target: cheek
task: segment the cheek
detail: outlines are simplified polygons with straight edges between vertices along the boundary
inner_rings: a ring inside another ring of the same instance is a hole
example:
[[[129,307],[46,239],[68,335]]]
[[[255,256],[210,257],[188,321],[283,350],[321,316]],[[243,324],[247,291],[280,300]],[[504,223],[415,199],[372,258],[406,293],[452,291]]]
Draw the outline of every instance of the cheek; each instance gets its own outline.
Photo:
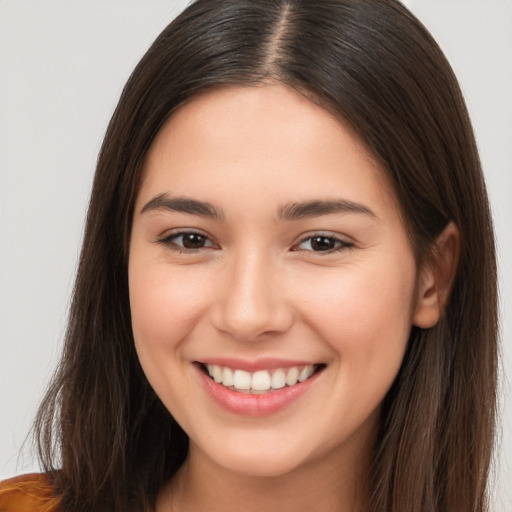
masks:
[[[139,353],[152,351],[156,351],[154,355],[155,359],[161,356],[161,352],[177,349],[201,318],[205,307],[206,281],[197,275],[197,270],[188,269],[171,272],[167,264],[155,261],[138,263],[131,266],[129,275],[130,301],[134,339]]]
[[[190,376],[186,371],[187,365],[183,365],[186,355],[187,339],[204,314],[204,299],[206,290],[202,290],[201,280],[196,279],[192,280],[189,271],[169,271],[169,265],[158,261],[135,261],[129,269],[130,302],[134,340],[139,360],[148,381],[167,409],[179,418],[185,419],[182,426],[187,427],[187,410],[194,407],[194,400],[187,382]]]
[[[382,386],[390,385],[400,367],[409,337],[414,309],[416,272],[413,260],[406,258],[390,261],[380,260],[374,265],[368,264],[337,270],[330,276],[310,282],[307,287],[309,297],[304,297],[303,310],[308,317],[309,324],[313,326],[319,335],[332,349],[334,358],[341,368],[340,374],[366,387],[370,386],[373,379],[382,382]]]

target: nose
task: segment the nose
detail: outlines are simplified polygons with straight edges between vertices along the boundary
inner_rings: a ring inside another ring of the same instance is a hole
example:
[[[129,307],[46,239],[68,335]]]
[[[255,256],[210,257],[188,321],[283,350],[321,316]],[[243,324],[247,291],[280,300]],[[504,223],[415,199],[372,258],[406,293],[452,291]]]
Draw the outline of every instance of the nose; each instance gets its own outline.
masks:
[[[240,341],[256,341],[274,335],[286,332],[293,323],[293,312],[291,306],[286,302],[282,278],[283,274],[279,266],[273,263],[269,257],[252,254],[238,258],[227,265],[223,276],[219,298],[215,305],[213,316],[214,327]]]

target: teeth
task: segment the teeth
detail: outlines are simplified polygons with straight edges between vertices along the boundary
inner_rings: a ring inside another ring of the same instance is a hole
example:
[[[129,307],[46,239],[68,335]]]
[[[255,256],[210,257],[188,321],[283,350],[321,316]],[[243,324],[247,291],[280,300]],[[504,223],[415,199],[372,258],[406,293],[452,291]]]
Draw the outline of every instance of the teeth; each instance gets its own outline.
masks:
[[[290,368],[286,376],[286,383],[288,386],[292,386],[296,384],[298,380],[299,373],[299,369],[297,367],[293,367],[291,368]]]
[[[283,388],[286,384],[286,377],[284,372],[282,369],[278,369],[273,373],[271,381],[271,387],[274,389],[279,389]]]
[[[224,386],[233,386],[234,384],[234,377],[233,372],[230,368],[224,367],[222,373],[222,382]]]
[[[312,375],[314,370],[313,367],[309,366],[305,366],[301,371],[298,378],[299,382],[302,382],[306,380]]]
[[[251,389],[251,375],[249,372],[242,370],[235,370],[233,378],[233,385],[236,389],[241,390],[247,390]]]
[[[272,370],[260,370],[253,373],[238,369],[233,369],[216,365],[207,365],[206,367],[209,374],[215,382],[222,384],[223,386],[232,388],[236,390],[255,393],[268,391],[271,389],[275,390],[295,385],[299,382],[303,382],[313,375],[315,369],[315,365],[309,365],[302,367],[279,368]]]
[[[215,382],[219,383],[222,382],[222,371],[221,367],[215,365],[213,368],[213,377],[215,381]]]
[[[258,391],[265,391],[270,389],[271,385],[271,379],[270,375],[267,371],[264,370],[255,372],[252,376],[251,389]]]

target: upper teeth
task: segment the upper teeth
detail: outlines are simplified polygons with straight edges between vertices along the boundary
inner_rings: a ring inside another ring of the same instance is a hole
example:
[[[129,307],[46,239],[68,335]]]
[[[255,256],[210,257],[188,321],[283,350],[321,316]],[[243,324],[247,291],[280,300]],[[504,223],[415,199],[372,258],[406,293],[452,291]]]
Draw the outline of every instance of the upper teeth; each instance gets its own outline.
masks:
[[[270,389],[279,389],[287,386],[292,386],[309,378],[314,373],[315,365],[309,365],[301,367],[279,368],[271,370],[260,370],[252,373],[244,370],[206,364],[209,375],[218,383],[228,387],[233,387],[237,390],[246,391],[266,391]]]

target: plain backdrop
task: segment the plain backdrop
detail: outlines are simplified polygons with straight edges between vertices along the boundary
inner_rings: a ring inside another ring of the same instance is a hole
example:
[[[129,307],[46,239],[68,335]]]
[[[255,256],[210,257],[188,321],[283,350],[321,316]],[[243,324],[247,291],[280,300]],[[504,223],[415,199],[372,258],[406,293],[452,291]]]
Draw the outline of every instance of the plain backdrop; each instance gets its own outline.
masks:
[[[38,469],[29,445],[20,452],[39,401],[58,358],[81,238],[85,212],[97,155],[106,127],[122,88],[132,69],[155,37],[187,3],[181,0],[0,0],[0,478]],[[512,508],[512,490],[507,490],[507,482],[512,483],[512,399],[509,380],[512,372],[512,200],[512,0],[408,0],[407,4],[429,29],[445,51],[459,78],[473,119],[489,190],[497,231],[500,266],[503,356],[501,441],[497,450],[495,512],[510,512]]]

